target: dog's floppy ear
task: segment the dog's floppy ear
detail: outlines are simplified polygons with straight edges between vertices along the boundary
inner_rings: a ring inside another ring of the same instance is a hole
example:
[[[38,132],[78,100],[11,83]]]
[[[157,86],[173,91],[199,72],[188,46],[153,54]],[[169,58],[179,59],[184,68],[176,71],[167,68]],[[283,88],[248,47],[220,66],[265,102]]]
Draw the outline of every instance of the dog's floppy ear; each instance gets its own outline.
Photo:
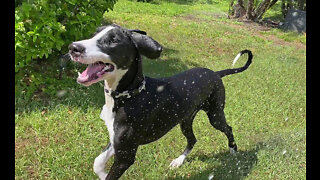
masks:
[[[133,39],[137,45],[138,46],[138,50],[140,54],[146,56],[146,57],[151,59],[155,59],[159,57],[162,51],[162,46],[156,41],[150,37],[146,35],[147,33],[143,31],[136,29],[133,30],[128,30],[133,33],[132,34]]]

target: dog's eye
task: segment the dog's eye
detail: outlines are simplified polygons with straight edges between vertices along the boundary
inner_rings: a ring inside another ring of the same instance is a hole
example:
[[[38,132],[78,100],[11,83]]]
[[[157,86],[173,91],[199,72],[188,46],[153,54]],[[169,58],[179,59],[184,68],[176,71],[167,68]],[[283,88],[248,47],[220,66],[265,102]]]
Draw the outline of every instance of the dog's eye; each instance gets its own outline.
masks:
[[[112,43],[116,43],[116,40],[114,36],[113,38],[111,38],[109,42]]]
[[[106,36],[98,40],[98,43],[103,46],[109,46],[111,45],[119,42],[119,38],[118,40],[117,36],[113,35],[110,35]]]

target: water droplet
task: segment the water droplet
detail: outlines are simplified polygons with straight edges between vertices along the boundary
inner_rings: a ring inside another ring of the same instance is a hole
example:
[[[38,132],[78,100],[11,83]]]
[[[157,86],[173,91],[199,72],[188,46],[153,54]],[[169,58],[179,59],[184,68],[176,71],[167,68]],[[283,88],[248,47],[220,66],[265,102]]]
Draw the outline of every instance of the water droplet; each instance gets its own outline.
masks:
[[[287,151],[285,149],[282,153],[282,155],[286,154]]]
[[[158,86],[157,89],[158,92],[162,92],[164,90],[164,86],[162,85],[160,86]]]
[[[56,93],[57,97],[64,97],[62,96],[66,95],[67,91],[65,90],[61,90],[57,91],[57,95]]]

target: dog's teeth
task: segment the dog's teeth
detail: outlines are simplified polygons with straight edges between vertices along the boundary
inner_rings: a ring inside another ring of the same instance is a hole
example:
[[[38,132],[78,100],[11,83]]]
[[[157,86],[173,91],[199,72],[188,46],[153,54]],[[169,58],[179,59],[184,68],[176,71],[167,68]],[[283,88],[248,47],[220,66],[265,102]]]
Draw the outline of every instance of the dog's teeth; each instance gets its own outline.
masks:
[[[78,77],[79,76],[82,74],[80,72],[76,72],[78,73]]]
[[[106,65],[104,69],[102,70],[108,70],[109,69],[109,65]]]

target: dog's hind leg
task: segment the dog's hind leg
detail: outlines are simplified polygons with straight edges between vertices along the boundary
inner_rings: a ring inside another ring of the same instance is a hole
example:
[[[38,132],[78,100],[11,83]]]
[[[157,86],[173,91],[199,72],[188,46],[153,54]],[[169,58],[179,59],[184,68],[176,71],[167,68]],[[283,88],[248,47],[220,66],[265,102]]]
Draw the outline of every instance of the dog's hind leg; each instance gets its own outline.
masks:
[[[114,154],[114,149],[110,142],[105,150],[97,157],[95,159],[94,164],[94,168],[93,166],[94,171],[99,177],[102,180],[104,180],[106,178],[107,174],[105,171],[106,164],[110,157],[112,157]]]
[[[212,92],[202,109],[206,112],[212,126],[218,130],[222,132],[227,136],[230,153],[235,153],[237,150],[237,146],[235,142],[234,143],[234,138],[232,130],[232,127],[227,124],[224,111],[225,103],[225,90],[221,80],[221,82],[216,84],[215,83],[216,89],[216,90]]]
[[[194,146],[197,140],[196,139],[193,132],[192,125],[192,123],[195,115],[195,113],[191,119],[187,121],[183,121],[180,125],[180,127],[184,136],[186,137],[187,141],[187,145],[184,151],[179,157],[175,159],[170,163],[170,167],[174,168],[179,167],[181,166],[189,153],[190,153]]]
[[[226,121],[225,116],[223,109],[223,107],[217,107],[219,108],[215,108],[215,110],[207,112],[208,118],[209,116],[210,123],[213,127],[219,130],[225,134],[227,136],[228,140],[228,144],[230,152],[231,153],[235,153],[237,150],[237,146],[235,142],[234,143],[234,138],[232,130],[232,127],[228,125]]]

